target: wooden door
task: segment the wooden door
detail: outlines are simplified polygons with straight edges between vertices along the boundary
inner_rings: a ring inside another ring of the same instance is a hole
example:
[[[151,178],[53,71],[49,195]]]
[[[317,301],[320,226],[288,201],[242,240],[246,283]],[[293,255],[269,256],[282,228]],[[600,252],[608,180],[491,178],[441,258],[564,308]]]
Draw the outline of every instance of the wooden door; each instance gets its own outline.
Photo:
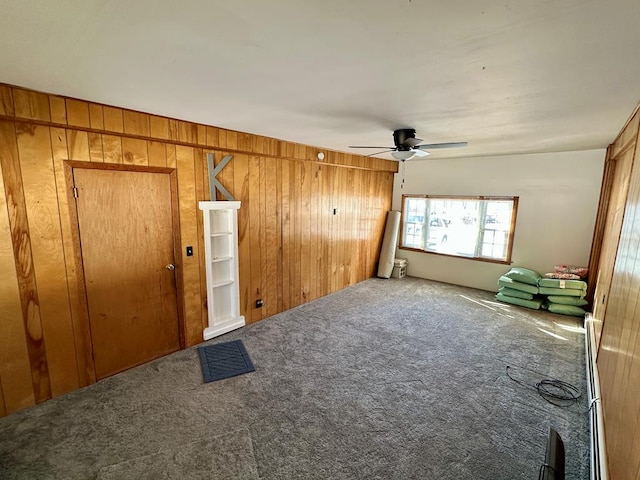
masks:
[[[614,171],[609,204],[605,226],[596,281],[596,285],[593,302],[593,315],[595,331],[596,346],[599,348],[603,325],[606,314],[615,262],[618,250],[620,235],[622,227],[634,155],[634,149],[630,148],[618,157],[612,159]]]
[[[96,374],[98,379],[108,376],[180,349],[175,275],[173,270],[174,258],[171,183],[170,174],[132,171],[73,168],[73,174],[77,195],[77,212]]]

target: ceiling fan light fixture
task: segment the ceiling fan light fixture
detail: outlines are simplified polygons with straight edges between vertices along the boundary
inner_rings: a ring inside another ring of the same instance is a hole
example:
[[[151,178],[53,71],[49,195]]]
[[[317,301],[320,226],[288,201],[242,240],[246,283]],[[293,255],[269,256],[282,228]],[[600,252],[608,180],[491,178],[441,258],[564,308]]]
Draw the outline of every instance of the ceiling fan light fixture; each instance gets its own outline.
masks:
[[[429,152],[417,149],[413,149],[409,150],[397,150],[390,153],[396,159],[402,161],[409,160],[415,157],[424,157],[429,155]]]
[[[411,150],[399,150],[391,152],[391,154],[395,159],[403,161],[408,160],[416,156],[416,155],[415,151]]]
[[[415,157],[425,157],[431,154],[430,153],[430,152],[424,150],[418,149],[414,149],[413,152],[415,153]]]

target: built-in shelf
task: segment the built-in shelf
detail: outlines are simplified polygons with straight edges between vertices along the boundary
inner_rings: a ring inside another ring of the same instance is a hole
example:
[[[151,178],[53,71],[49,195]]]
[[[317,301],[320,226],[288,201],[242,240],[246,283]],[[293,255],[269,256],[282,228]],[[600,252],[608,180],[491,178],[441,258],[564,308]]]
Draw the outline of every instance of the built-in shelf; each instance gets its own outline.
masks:
[[[239,304],[237,211],[242,203],[238,201],[210,201],[208,202],[199,202],[199,208],[203,211],[204,219],[204,228],[207,289],[208,326],[203,333],[203,338],[207,340],[241,327],[245,325],[245,318],[240,315]]]
[[[215,288],[224,287],[222,286],[230,285],[234,283],[234,280],[225,280],[223,281],[218,281],[214,283],[212,283],[211,288]]]

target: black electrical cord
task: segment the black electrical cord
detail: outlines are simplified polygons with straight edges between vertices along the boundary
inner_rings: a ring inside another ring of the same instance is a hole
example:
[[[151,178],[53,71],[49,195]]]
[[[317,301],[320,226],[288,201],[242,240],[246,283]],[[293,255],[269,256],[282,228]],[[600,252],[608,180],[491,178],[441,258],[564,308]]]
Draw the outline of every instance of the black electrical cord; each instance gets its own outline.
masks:
[[[521,385],[533,388],[537,391],[540,396],[548,402],[554,405],[562,407],[566,407],[577,404],[582,395],[577,387],[569,383],[555,379],[543,379],[533,385],[519,380],[511,376],[509,372],[510,366],[506,366],[506,373],[509,378],[515,382]]]
[[[544,480],[544,474],[548,468],[549,469],[553,472],[554,476],[556,472],[556,471],[552,466],[545,463],[544,463],[540,465],[538,480]]]

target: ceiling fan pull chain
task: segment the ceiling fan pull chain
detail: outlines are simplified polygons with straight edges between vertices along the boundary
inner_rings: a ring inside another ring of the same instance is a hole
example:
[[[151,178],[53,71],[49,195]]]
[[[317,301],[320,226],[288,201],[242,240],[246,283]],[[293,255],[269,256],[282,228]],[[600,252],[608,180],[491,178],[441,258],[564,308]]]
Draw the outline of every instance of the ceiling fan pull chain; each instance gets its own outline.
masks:
[[[404,187],[405,179],[405,163],[404,159],[401,163],[401,179],[402,177],[401,184],[401,189],[405,188]]]

